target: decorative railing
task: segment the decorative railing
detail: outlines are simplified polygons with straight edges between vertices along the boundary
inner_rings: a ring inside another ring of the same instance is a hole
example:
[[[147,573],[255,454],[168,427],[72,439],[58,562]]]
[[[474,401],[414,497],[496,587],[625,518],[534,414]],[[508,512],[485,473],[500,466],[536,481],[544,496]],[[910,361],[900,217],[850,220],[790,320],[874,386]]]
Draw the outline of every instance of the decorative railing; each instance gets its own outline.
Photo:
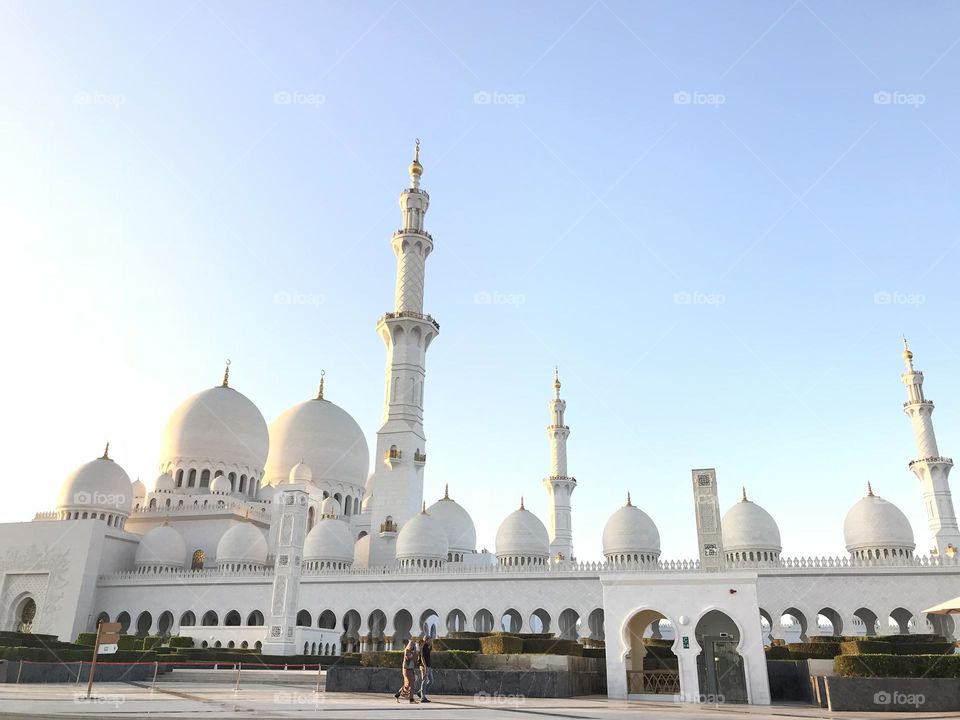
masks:
[[[380,533],[394,533],[398,532],[398,524],[391,520],[389,520],[380,524]]]
[[[903,407],[905,408],[911,405],[926,405],[933,406],[933,401],[924,399],[916,401],[909,400],[903,403]]]
[[[666,694],[675,695],[680,693],[679,671],[675,670],[628,671],[627,670],[627,694]]]
[[[951,458],[940,456],[931,456],[913,460],[908,463],[908,467],[911,467],[916,464],[921,462],[932,463],[947,463],[952,465],[953,463]]]
[[[401,228],[396,231],[395,232],[393,237],[410,234],[425,236],[432,241],[432,235],[428,232],[424,230],[420,229],[409,228],[405,229]]]
[[[402,451],[398,449],[389,449],[384,454],[384,460],[400,460],[402,456]]]
[[[412,311],[400,311],[398,312],[389,312],[384,314],[380,319],[378,323],[388,319],[401,318],[411,318],[430,322],[439,331],[439,323],[428,314],[419,313]]]
[[[272,577],[274,573],[273,564],[260,568],[231,571],[213,567],[196,570],[187,569],[177,570],[165,570],[161,573],[149,572],[143,573],[138,570],[122,571],[99,576],[100,581],[123,581],[136,580],[151,581],[175,579],[180,580],[215,581],[223,577],[233,578],[259,578]]]
[[[422,464],[426,462],[427,456],[425,453],[415,452],[414,455],[414,462]]]

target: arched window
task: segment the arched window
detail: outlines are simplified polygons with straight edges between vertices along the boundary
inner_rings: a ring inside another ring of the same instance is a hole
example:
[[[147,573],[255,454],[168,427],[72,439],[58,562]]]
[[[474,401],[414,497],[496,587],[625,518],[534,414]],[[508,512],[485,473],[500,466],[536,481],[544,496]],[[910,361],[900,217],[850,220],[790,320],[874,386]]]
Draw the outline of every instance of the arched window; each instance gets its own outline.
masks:
[[[197,549],[193,554],[192,558],[191,569],[194,570],[202,570],[204,566],[205,556],[205,552],[201,549]]]
[[[228,476],[231,488],[231,492],[235,491],[236,485],[237,476],[235,472],[230,472]]]
[[[247,476],[244,474],[240,476],[240,480],[239,484],[238,491],[241,494],[245,493],[246,487]]]
[[[196,481],[196,469],[191,469],[189,472],[187,486],[190,488],[195,487]]]
[[[17,631],[23,633],[28,633],[32,632],[32,625],[35,618],[37,609],[36,604],[33,598],[28,597],[23,603],[21,607],[18,619]]]
[[[204,469],[201,474],[200,481],[200,487],[205,488],[209,487],[210,479],[210,469]]]
[[[183,486],[183,470],[181,469],[176,472],[176,486],[179,488]]]

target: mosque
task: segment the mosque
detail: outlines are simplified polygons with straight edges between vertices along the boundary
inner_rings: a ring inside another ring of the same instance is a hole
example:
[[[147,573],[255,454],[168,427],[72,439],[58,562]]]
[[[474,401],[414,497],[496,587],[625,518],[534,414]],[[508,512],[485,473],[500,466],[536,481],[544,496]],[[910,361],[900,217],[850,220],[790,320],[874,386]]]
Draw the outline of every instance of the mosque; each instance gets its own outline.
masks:
[[[390,241],[397,260],[395,303],[376,323],[387,352],[382,422],[372,457],[363,432],[349,413],[325,397],[322,378],[316,396],[288,408],[269,427],[255,404],[231,384],[228,365],[221,383],[189,397],[175,409],[164,427],[158,477],[148,486],[131,478],[105,451],[66,477],[52,511],[38,513],[32,522],[0,524],[0,630],[26,629],[72,639],[106,620],[119,622],[127,633],[188,635],[204,646],[261,648],[268,653],[333,655],[369,649],[399,648],[412,634],[495,630],[547,632],[605,649],[609,696],[645,698],[660,692],[695,701],[708,689],[760,705],[770,700],[763,646],[786,635],[940,633],[956,637],[952,619],[925,615],[923,610],[955,595],[960,576],[960,534],[948,484],[952,461],[938,450],[921,372],[904,340],[906,411],[918,450],[909,468],[919,480],[930,533],[919,552],[906,515],[868,487],[844,521],[845,556],[829,558],[782,558],[780,531],[770,513],[744,496],[720,517],[716,471],[698,468],[690,474],[700,555],[687,561],[663,561],[655,520],[630,501],[613,511],[602,532],[603,559],[576,559],[570,512],[577,481],[568,470],[566,404],[556,375],[549,403],[550,474],[541,481],[549,504],[546,525],[528,507],[534,490],[499,524],[493,553],[479,549],[474,524],[452,487],[432,503],[422,495],[428,458],[423,421],[426,355],[441,326],[424,308],[425,266],[435,244],[424,223],[431,198],[422,188],[419,140],[406,187],[399,196],[402,224]],[[676,678],[657,684],[644,677],[644,636],[671,639],[680,665]],[[722,660],[738,672],[718,672]]]

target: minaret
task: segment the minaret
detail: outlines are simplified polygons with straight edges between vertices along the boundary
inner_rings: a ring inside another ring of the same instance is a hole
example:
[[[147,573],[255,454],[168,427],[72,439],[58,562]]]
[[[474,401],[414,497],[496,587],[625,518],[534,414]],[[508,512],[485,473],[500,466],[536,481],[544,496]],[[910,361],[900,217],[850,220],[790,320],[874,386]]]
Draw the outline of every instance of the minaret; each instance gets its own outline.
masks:
[[[550,521],[550,547],[552,560],[556,562],[573,559],[573,543],[571,513],[571,496],[576,486],[576,479],[567,474],[567,463],[566,442],[570,432],[569,427],[564,423],[565,401],[560,398],[561,382],[555,369],[554,397],[548,404],[551,415],[551,423],[547,428],[547,434],[551,444],[551,475],[542,481],[549,495],[550,503],[549,517]]]
[[[903,406],[905,412],[911,419],[914,437],[918,452],[918,458],[909,463],[909,469],[920,479],[930,534],[930,550],[932,554],[953,556],[960,547],[960,533],[949,486],[948,477],[953,464],[952,459],[940,456],[932,422],[933,402],[924,398],[923,389],[923,373],[915,370],[913,366],[913,355],[904,337],[904,349],[903,353],[906,369],[901,378],[908,391],[908,400]]]
[[[420,143],[417,139],[414,161],[409,166],[410,186],[401,192],[399,201],[403,225],[392,237],[392,246],[397,258],[397,267],[394,310],[380,318],[376,327],[387,348],[382,426],[378,432],[374,476],[371,481],[372,502],[370,566],[389,564],[394,560],[394,542],[400,526],[419,512],[423,498],[423,468],[426,461],[425,438],[422,424],[426,350],[439,332],[439,324],[429,315],[423,314],[425,263],[433,248],[432,236],[424,230],[424,218],[429,205],[429,195],[419,187],[423,169],[419,161]]]

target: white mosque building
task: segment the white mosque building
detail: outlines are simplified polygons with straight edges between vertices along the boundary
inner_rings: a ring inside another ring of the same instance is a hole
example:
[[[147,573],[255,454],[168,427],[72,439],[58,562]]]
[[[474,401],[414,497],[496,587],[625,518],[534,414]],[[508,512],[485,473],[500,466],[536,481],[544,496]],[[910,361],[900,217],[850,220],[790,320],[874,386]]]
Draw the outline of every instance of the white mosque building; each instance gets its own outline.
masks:
[[[518,508],[504,519],[496,534],[495,554],[479,550],[472,517],[449,490],[434,502],[422,497],[427,456],[423,419],[426,354],[440,326],[423,308],[426,262],[435,244],[423,225],[430,197],[422,188],[419,144],[400,203],[403,223],[390,242],[397,259],[395,304],[376,324],[387,350],[383,415],[372,460],[363,432],[348,412],[324,397],[323,378],[316,396],[288,408],[269,427],[255,404],[230,384],[229,365],[220,384],[189,397],[174,410],[164,429],[158,476],[149,487],[131,479],[106,451],[66,477],[53,511],[38,513],[33,522],[0,524],[0,630],[26,628],[71,639],[109,618],[135,634],[184,634],[207,646],[258,647],[273,654],[330,654],[401,646],[411,634],[498,630],[548,632],[606,650],[609,695],[623,698],[642,694],[643,636],[672,637],[679,667],[679,694],[695,701],[704,687],[699,653],[728,653],[739,662],[746,701],[770,702],[763,645],[792,633],[796,636],[940,632],[954,637],[952,620],[925,616],[923,610],[958,594],[960,534],[947,480],[953,462],[939,453],[921,373],[904,341],[906,404],[919,453],[909,467],[920,481],[931,536],[919,553],[905,514],[870,489],[849,511],[843,529],[847,555],[831,558],[784,558],[777,522],[746,495],[720,518],[714,471],[693,470],[692,478],[701,556],[688,561],[662,562],[660,538],[654,519],[630,501],[613,511],[603,531],[603,559],[576,559],[570,511],[577,482],[567,469],[565,404],[557,376],[549,404],[550,475],[542,481],[549,502],[546,526],[518,497]]]

